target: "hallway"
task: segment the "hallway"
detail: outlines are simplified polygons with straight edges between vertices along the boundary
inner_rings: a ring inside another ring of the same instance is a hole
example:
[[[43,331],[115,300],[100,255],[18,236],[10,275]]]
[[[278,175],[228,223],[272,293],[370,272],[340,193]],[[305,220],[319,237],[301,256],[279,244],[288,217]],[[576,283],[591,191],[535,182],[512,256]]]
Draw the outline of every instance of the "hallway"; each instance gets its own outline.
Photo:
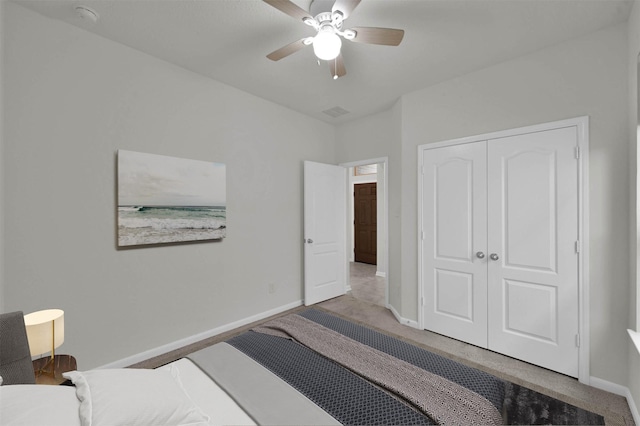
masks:
[[[350,294],[354,297],[361,300],[381,306],[385,307],[385,278],[376,276],[376,265],[354,262],[350,262],[350,283],[351,289]]]

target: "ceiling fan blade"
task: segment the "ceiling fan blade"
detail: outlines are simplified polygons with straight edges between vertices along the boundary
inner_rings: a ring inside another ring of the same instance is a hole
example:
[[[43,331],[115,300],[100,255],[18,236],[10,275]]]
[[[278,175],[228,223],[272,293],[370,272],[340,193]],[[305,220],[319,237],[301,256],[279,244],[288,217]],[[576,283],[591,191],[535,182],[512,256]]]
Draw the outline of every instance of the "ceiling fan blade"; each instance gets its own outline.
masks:
[[[342,54],[340,54],[333,60],[329,60],[330,71],[333,78],[336,79],[345,75],[346,75],[346,68],[345,68]]]
[[[332,14],[339,10],[343,15],[343,19],[347,19],[354,9],[357,7],[361,0],[336,0],[332,8]]]
[[[356,32],[356,36],[351,41],[369,44],[396,46],[399,45],[403,38],[405,30],[385,28],[365,27],[355,27],[350,29]]]
[[[300,50],[306,46],[304,43],[305,38],[299,40],[282,47],[267,55],[267,58],[273,61],[277,61],[294,53]]]
[[[262,0],[266,3],[270,5],[284,13],[294,18],[302,20],[306,18],[312,19],[311,15],[306,11],[295,4],[289,0]]]

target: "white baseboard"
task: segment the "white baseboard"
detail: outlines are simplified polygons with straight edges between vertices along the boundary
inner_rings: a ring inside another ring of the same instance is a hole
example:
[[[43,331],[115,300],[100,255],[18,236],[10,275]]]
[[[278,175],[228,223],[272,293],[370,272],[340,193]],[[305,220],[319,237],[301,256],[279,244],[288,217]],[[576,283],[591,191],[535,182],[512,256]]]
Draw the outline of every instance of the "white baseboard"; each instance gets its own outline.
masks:
[[[251,316],[204,332],[199,333],[195,335],[148,350],[104,365],[96,368],[123,368],[149,359],[200,341],[220,334],[269,317],[300,306],[303,304],[301,300]]]
[[[625,395],[631,412],[635,423],[636,425],[640,425],[640,412],[632,396],[630,391],[627,389],[627,394]]]
[[[376,271],[376,276],[383,277],[383,278],[386,277],[386,272],[380,271]]]
[[[591,376],[589,380],[590,380],[589,385],[599,389],[604,390],[611,393],[622,396],[626,396],[629,391],[629,389],[621,385],[611,382],[595,377]]]
[[[630,391],[627,387],[620,385],[592,376],[590,379],[590,386],[618,395],[625,397],[629,406],[631,412],[636,425],[640,425],[640,413],[636,404]]]
[[[401,317],[397,311],[392,305],[388,304],[387,303],[386,308],[390,310],[398,322],[404,325],[406,325],[413,328],[419,329],[418,323],[419,322],[408,319]]]
[[[640,333],[632,330],[631,329],[627,329],[629,335],[631,339],[634,344],[635,348],[640,352]]]

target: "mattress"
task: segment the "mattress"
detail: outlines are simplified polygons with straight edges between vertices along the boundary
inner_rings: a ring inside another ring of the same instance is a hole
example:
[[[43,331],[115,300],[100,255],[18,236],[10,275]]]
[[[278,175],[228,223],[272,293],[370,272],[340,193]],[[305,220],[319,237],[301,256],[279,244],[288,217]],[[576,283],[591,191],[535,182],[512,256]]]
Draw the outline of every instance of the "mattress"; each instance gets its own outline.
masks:
[[[202,412],[208,415],[212,424],[237,425],[253,425],[257,424],[253,420],[236,402],[230,395],[190,360],[183,358],[159,368],[165,370],[169,370],[173,365],[179,372],[180,379],[184,390],[196,406],[200,408]]]

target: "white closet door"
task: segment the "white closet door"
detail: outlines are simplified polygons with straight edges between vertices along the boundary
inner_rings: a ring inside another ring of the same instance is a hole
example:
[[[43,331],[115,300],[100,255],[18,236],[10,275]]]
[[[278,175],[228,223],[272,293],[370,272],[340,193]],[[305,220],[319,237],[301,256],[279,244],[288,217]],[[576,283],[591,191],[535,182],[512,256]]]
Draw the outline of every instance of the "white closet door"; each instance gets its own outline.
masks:
[[[486,248],[487,244],[486,211],[486,141],[453,146],[423,151],[423,191],[422,227],[424,231],[423,244],[424,324],[426,329],[483,347],[487,346],[487,269]]]
[[[488,259],[489,349],[572,376],[578,377],[578,259],[576,248],[578,237],[578,163],[575,154],[577,131],[575,126],[491,140],[488,144]]]

